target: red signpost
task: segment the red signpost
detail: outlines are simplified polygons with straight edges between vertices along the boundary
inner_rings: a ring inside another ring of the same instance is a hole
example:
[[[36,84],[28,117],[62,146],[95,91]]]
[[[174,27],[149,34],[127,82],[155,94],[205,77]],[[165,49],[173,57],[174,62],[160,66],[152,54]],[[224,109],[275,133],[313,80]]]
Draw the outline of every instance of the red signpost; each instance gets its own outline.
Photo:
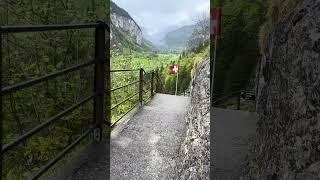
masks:
[[[180,68],[178,64],[174,65],[169,66],[169,75],[176,75],[174,74],[178,75],[176,77],[176,86],[175,95],[177,95],[177,90],[178,82],[179,72]]]
[[[211,9],[211,34],[215,36],[216,37],[220,35],[221,33],[221,8],[219,7],[215,8],[214,7],[212,11]]]
[[[169,66],[169,75],[174,75],[178,73],[179,69],[179,65],[177,64],[175,65],[173,65]]]
[[[211,81],[211,96],[213,96],[213,87],[214,79],[213,79],[215,71],[216,53],[217,48],[217,44],[218,36],[222,35],[221,34],[221,18],[222,14],[220,6],[212,9],[210,15],[211,13],[211,25],[210,30],[212,37],[213,35],[215,39],[214,50],[214,56],[212,62]],[[212,99],[211,100],[212,102]]]

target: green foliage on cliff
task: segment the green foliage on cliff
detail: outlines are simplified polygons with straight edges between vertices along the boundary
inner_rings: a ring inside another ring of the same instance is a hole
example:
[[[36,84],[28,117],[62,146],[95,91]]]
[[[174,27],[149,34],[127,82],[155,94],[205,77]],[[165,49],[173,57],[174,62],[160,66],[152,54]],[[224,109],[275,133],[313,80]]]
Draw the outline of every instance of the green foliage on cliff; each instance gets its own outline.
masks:
[[[209,57],[209,46],[203,48],[197,52],[187,52],[180,55],[172,54],[157,54],[153,53],[139,52],[128,49],[124,49],[124,51],[117,50],[113,49],[111,52],[112,58],[112,69],[118,69],[131,68],[129,69],[144,68],[148,72],[157,69],[159,70],[159,75],[161,79],[163,87],[162,86],[159,92],[169,94],[175,94],[176,76],[167,74],[169,71],[168,66],[176,64],[180,64],[180,69],[178,85],[178,94],[182,95],[187,92],[191,81],[192,75],[198,65],[204,60]],[[128,82],[133,81],[138,79],[138,72],[136,72],[135,76],[132,76],[131,79],[127,79]],[[113,85],[114,87],[123,85],[125,85],[121,83],[119,84]],[[125,78],[125,75],[122,75],[122,78]],[[137,87],[132,87],[135,88],[137,91]],[[149,87],[147,84],[147,90]]]
[[[222,94],[226,94],[230,92],[240,90],[248,87],[249,83],[255,72],[255,67],[260,57],[259,48],[259,31],[260,27],[265,20],[266,9],[266,5],[263,1],[259,0],[248,1],[244,0],[236,0],[230,1],[227,0],[223,1],[215,1],[216,5],[220,5],[222,8],[222,34],[218,40],[214,87],[215,93]],[[213,40],[210,44],[214,44]]]
[[[178,80],[178,85],[177,94],[179,95],[183,95],[188,92],[191,80],[195,72],[198,67],[203,61],[209,57],[209,46],[205,47],[203,47],[199,52],[195,52],[191,51],[184,54],[174,61],[172,61],[167,65],[170,65],[179,64],[180,68],[180,70]],[[164,93],[171,94],[175,94],[175,85],[177,76],[173,75],[167,75],[167,70],[163,70],[163,78],[165,83],[164,86]]]

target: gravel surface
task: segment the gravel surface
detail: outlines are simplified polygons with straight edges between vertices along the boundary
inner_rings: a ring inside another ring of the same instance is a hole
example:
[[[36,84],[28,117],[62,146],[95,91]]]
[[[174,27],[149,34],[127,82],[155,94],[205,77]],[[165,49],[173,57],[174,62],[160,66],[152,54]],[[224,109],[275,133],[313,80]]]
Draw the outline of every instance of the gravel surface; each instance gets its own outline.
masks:
[[[255,134],[256,127],[257,117],[256,113],[239,111],[234,110],[214,108],[212,112],[213,121],[214,125],[213,126],[213,160],[212,167],[213,171],[211,175],[213,180],[238,180],[240,175],[245,162],[245,158],[247,154],[248,150],[249,137]]]
[[[148,106],[144,106],[129,122],[122,127],[123,129],[121,132],[113,133],[111,141],[111,164],[110,168],[111,172],[111,179],[117,180],[134,179],[140,180],[163,179],[173,179],[177,170],[175,160],[178,154],[178,149],[181,143],[185,130],[185,122],[184,118],[189,102],[189,98],[185,97],[159,94],[156,95]]]
[[[176,166],[176,159],[178,155],[178,150],[182,142],[183,136],[185,133],[185,115],[190,102],[189,98],[181,96],[176,96],[160,94],[156,94],[153,98],[150,103],[144,106],[132,117],[126,120],[113,130],[111,134],[111,138],[110,149],[108,143],[93,143],[83,152],[79,154],[77,158],[69,162],[55,178],[51,178],[51,180],[69,179],[76,180],[106,180],[110,178],[114,180],[142,180],[165,179],[163,180],[173,179],[177,171]],[[110,165],[110,177],[108,170]],[[110,151],[110,158],[108,155]]]

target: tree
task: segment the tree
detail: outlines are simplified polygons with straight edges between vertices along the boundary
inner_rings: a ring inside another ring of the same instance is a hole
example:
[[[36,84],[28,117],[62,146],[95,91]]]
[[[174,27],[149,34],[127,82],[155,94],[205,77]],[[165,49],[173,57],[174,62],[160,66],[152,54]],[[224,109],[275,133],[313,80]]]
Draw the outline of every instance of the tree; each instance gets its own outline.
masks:
[[[190,38],[187,43],[188,48],[191,50],[199,51],[202,47],[204,47],[208,44],[210,37],[210,19],[209,14],[207,14],[203,13],[203,15],[198,17],[195,21],[195,27]]]
[[[94,58],[94,29],[90,30],[71,30],[3,35],[2,44],[2,67],[1,71],[3,76],[2,83],[4,87],[35,78],[82,63]],[[59,77],[16,92],[3,97],[3,143],[7,144],[16,138],[70,106],[92,93],[93,85],[93,69],[89,67]],[[69,144],[87,127],[91,120],[92,107],[88,104],[83,107],[60,119],[51,126],[33,136],[24,143],[16,147],[3,155],[3,179],[24,179],[35,170],[45,164]],[[12,25],[51,24],[71,24],[89,22],[94,22],[98,19],[107,20],[108,0],[93,1],[63,0],[59,1],[51,0],[36,0],[24,1],[6,0],[0,2],[1,18],[1,24]]]
[[[266,12],[265,4],[258,0],[251,1],[249,2],[245,0],[237,0],[233,1],[226,1],[222,2],[222,34],[218,41],[215,74],[214,91],[218,94],[227,94],[231,92],[241,90],[247,88],[252,74],[255,69],[256,64],[260,55],[258,41],[260,27],[264,21],[264,16]]]

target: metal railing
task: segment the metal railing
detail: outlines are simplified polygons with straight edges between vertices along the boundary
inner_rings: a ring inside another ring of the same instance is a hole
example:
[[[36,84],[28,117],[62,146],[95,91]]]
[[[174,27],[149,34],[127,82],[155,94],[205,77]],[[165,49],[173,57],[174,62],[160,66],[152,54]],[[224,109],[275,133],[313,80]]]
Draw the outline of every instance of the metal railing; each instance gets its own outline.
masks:
[[[213,94],[212,97],[212,107],[218,107],[222,104],[226,102],[228,99],[236,97],[237,99],[237,110],[240,110],[241,108],[241,98],[246,99],[250,99],[249,96],[254,98],[250,100],[255,100],[255,95],[251,92],[244,90],[237,90],[239,91],[235,91],[225,94]]]
[[[132,86],[136,84],[139,84],[139,90],[125,99],[113,106],[108,113],[109,114],[118,107],[126,103],[133,98],[138,95],[138,102],[131,107],[117,119],[113,122],[111,123],[107,122],[107,124],[111,126],[111,128],[114,128],[118,122],[122,119],[128,114],[136,107],[139,105],[142,106],[144,102],[146,102],[151,98],[153,97],[156,89],[155,86],[155,78],[158,77],[156,71],[146,72],[142,68],[140,69],[128,69],[114,70],[110,71],[111,73],[120,72],[132,72],[136,71],[139,72],[139,79],[138,81],[134,81],[122,86],[111,89],[110,92],[112,92],[120,90],[125,88],[129,86]],[[143,98],[144,94],[145,94],[150,92],[150,96],[146,99]],[[149,80],[145,80],[145,78],[147,74],[151,74],[151,76]],[[145,85],[146,85],[149,84],[150,86],[150,90],[148,90],[144,89]]]
[[[106,29],[109,33],[109,28],[107,24],[101,21],[97,21],[96,23],[65,25],[41,25],[19,26],[4,26],[0,27],[0,60],[2,65],[2,35],[12,33],[36,32],[43,31],[58,31],[72,29],[95,28],[95,59],[46,75],[30,80],[5,87],[2,87],[2,79],[1,82],[1,105],[3,96],[10,94],[23,89],[60,76],[72,72],[94,65],[94,90],[91,95],[83,99],[77,103],[67,108],[38,125],[29,131],[18,137],[11,142],[1,147],[1,158],[6,153],[25,141],[40,131],[48,127],[59,119],[63,117],[92,100],[94,101],[93,106],[93,121],[87,130],[58,154],[55,158],[50,161],[34,174],[30,179],[36,179],[41,176],[57,162],[69,152],[86,137],[93,132],[95,141],[102,141],[103,124],[106,124],[112,128],[123,118],[138,105],[143,105],[144,84],[146,84],[144,77],[145,73],[143,69],[128,69],[110,70],[110,57],[105,55],[109,47],[109,42],[105,43]],[[123,86],[111,89],[111,73],[124,72],[133,72],[138,70],[140,75],[139,81],[135,81]],[[139,91],[112,107],[111,106],[111,93],[132,85],[139,84]],[[115,109],[128,101],[132,98],[139,95],[139,101],[125,113],[120,116],[121,117],[111,124],[111,111]],[[154,96],[154,83],[155,73],[153,70],[150,82],[150,97]],[[107,102],[103,102],[105,98]]]

